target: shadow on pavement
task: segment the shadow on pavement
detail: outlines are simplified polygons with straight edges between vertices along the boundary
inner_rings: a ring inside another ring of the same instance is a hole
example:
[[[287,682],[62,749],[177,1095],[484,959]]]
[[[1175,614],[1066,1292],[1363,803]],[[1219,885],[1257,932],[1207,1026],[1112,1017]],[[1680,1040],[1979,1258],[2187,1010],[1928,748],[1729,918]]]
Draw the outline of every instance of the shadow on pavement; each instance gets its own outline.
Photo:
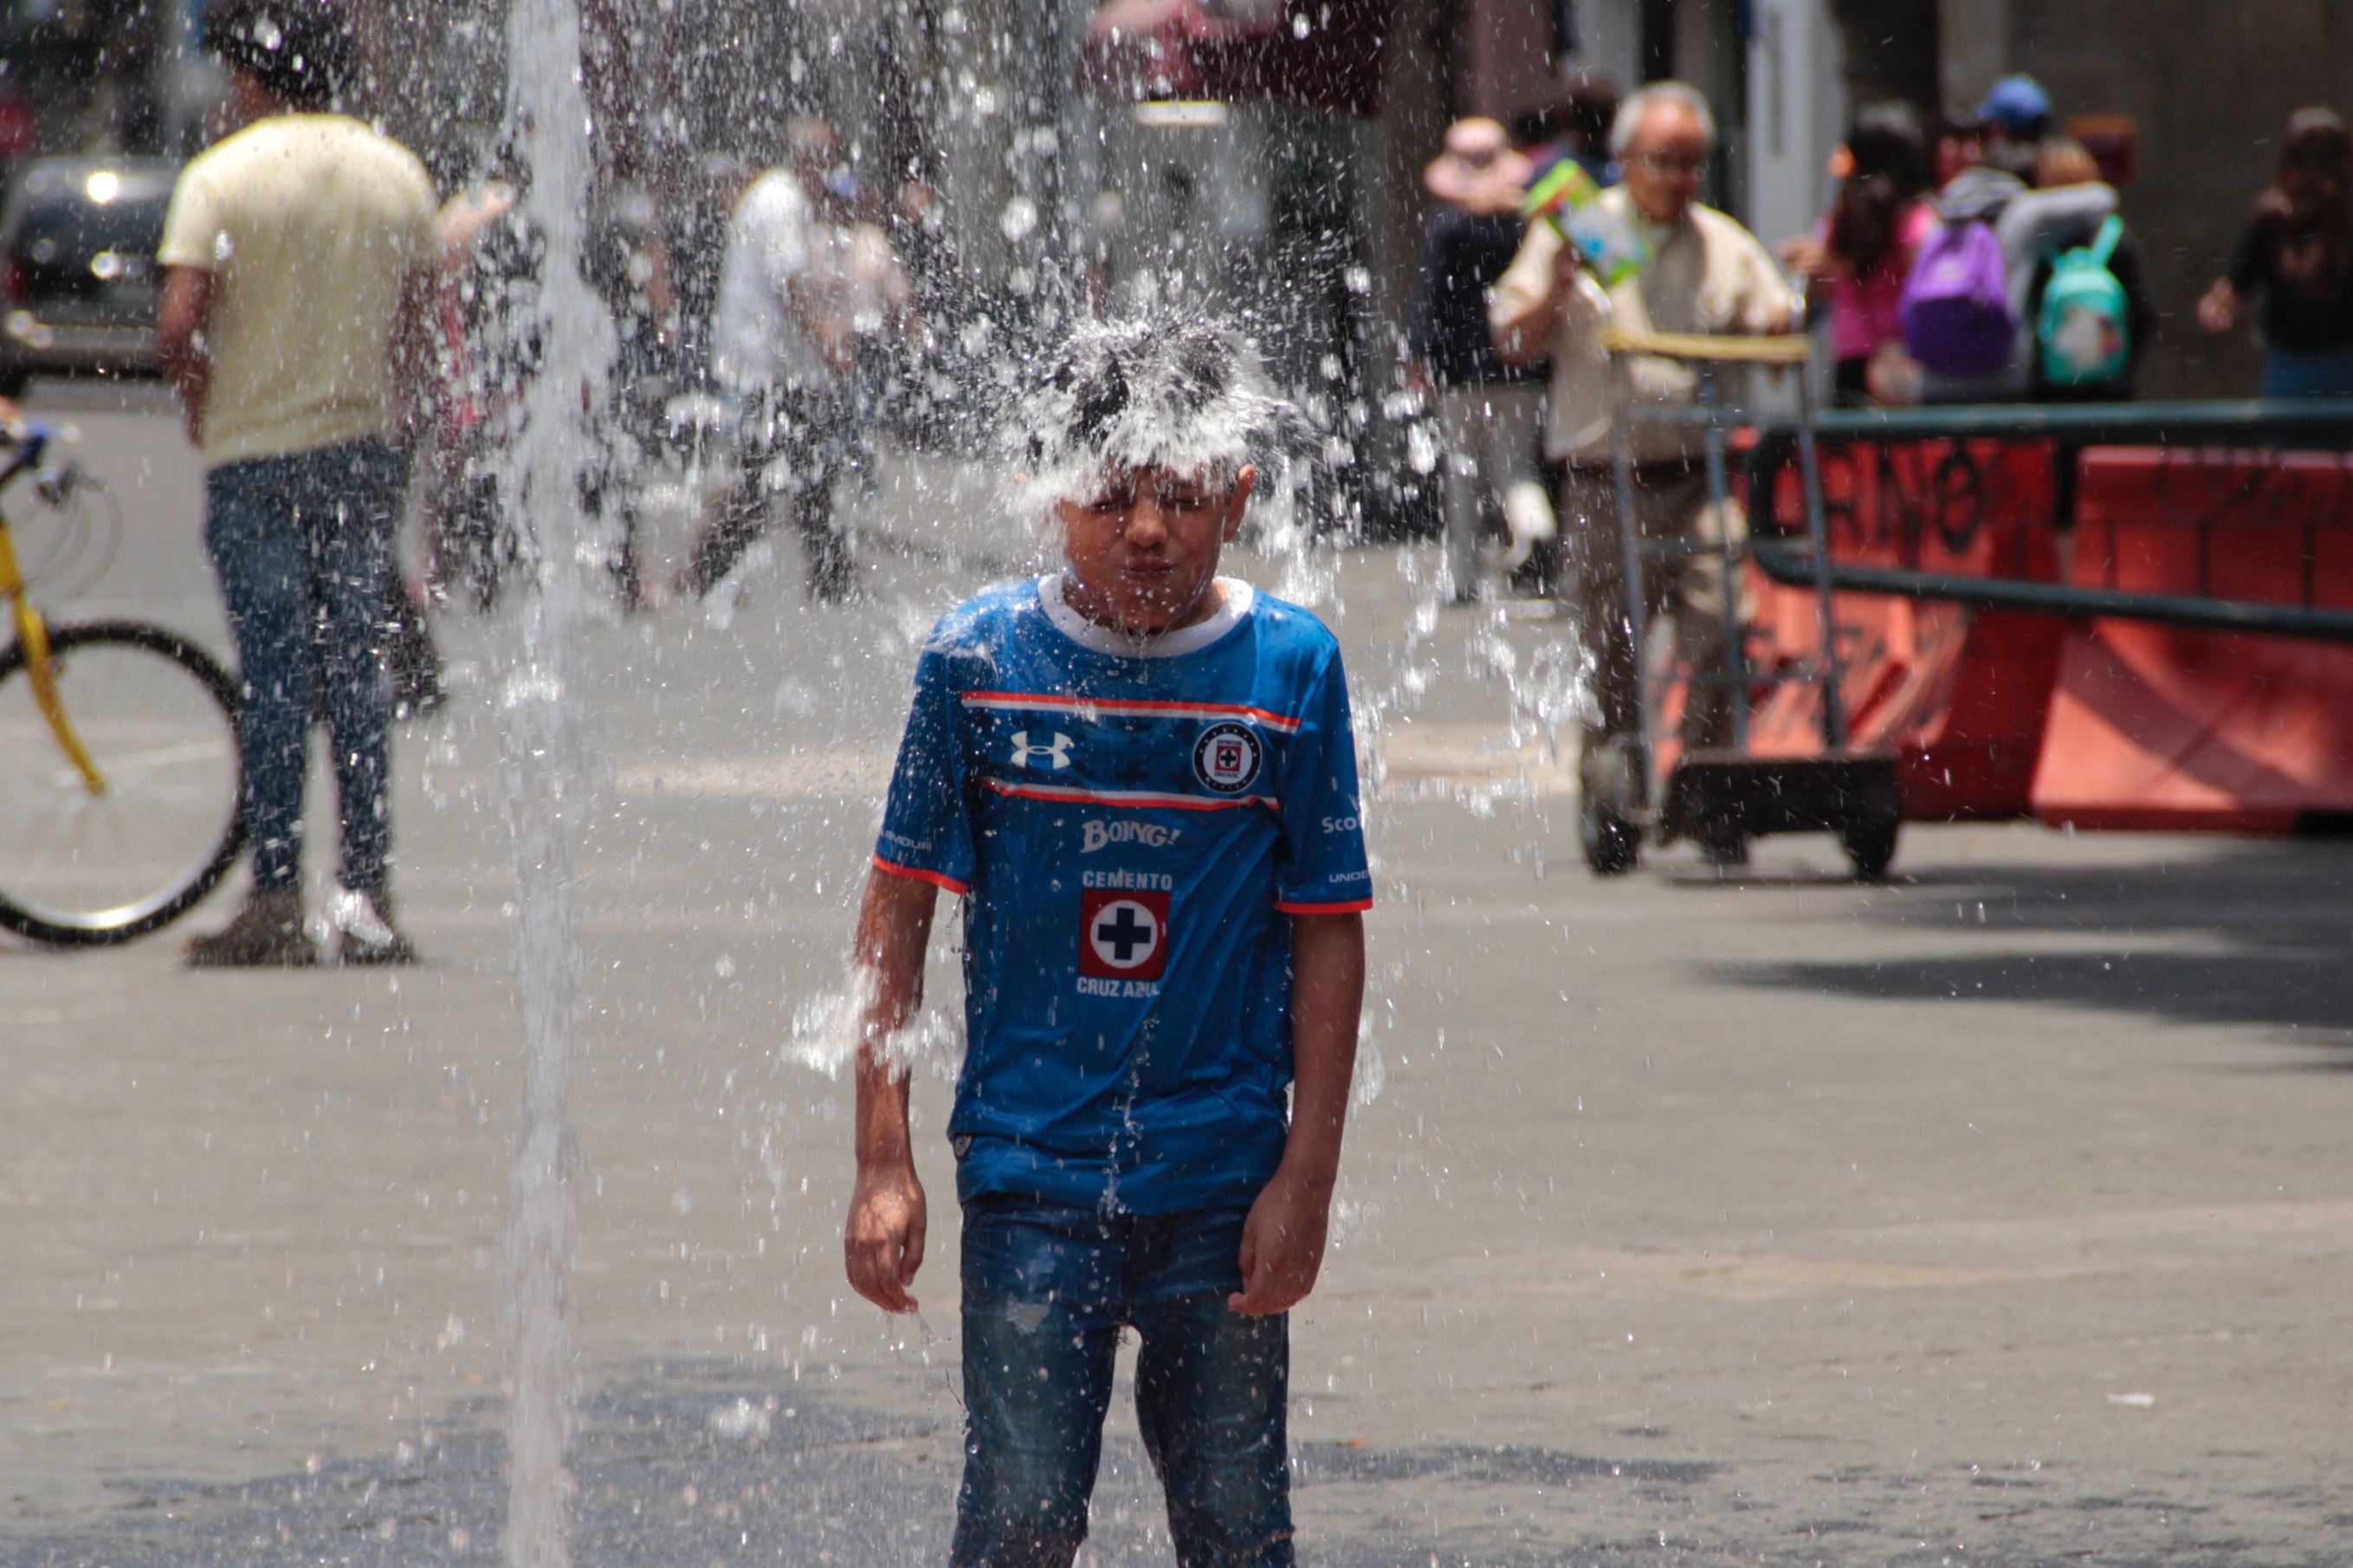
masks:
[[[1904,959],[1715,965],[1703,972],[1719,984],[1807,990],[1868,1000],[1990,1001],[2077,1005],[2186,1023],[2255,1025],[2316,1033],[2309,1043],[2333,1053],[2320,1066],[2353,1069],[2353,967],[2343,959],[2353,935],[2353,844],[2334,839],[2252,841],[2168,863],[2074,868],[1986,866],[1938,868],[1870,891],[1840,917],[1860,926],[1951,931],[1970,938],[1966,953]]]
[[[582,1564],[825,1563],[830,1568],[890,1568],[946,1560],[962,1461],[961,1425],[887,1415],[735,1362],[643,1364],[623,1384],[585,1401],[571,1461],[575,1482],[572,1560]],[[0,1536],[0,1568],[102,1563],[111,1568],[284,1568],[325,1563],[358,1568],[500,1562],[504,1456],[496,1402],[486,1401],[401,1443],[390,1458],[322,1460],[307,1472],[227,1485],[146,1477],[114,1481],[122,1504],[103,1521],[32,1539]],[[1715,1475],[1713,1464],[1592,1458],[1529,1447],[1377,1449],[1309,1443],[1293,1458],[1296,1488],[1374,1487],[1388,1501],[1398,1486],[1507,1489],[1525,1494],[1590,1484],[1677,1496]],[[1171,1559],[1161,1491],[1137,1443],[1106,1440],[1086,1562],[1167,1563]],[[1388,1540],[1322,1540],[1318,1561],[1355,1568],[1425,1563],[1434,1543],[1411,1522],[1389,1514],[1373,1532]]]
[[[1429,1563],[1523,1568],[1604,1562],[1637,1568],[1794,1568],[1936,1560],[1921,1540],[1959,1534],[1975,1568],[2021,1568],[2073,1559],[2192,1568],[2259,1561],[2276,1568],[2321,1568],[2337,1558],[2294,1545],[2323,1499],[2270,1491],[2294,1516],[2254,1536],[2232,1534],[2209,1501],[2195,1501],[2153,1477],[2124,1497],[2054,1464],[2034,1474],[1919,1473],[1863,1463],[1824,1475],[1696,1461],[1595,1458],[1534,1446],[1429,1445],[1386,1448],[1310,1442],[1293,1456],[1302,1557],[1314,1568],[1421,1568]],[[833,1392],[733,1361],[642,1363],[584,1405],[572,1462],[577,1481],[571,1560],[584,1567],[772,1563],[881,1568],[945,1561],[962,1455],[957,1422],[878,1414]],[[107,1517],[36,1537],[0,1534],[0,1568],[243,1568],[499,1563],[503,1460],[495,1402],[485,1401],[403,1442],[386,1459],[316,1461],[303,1473],[230,1484],[118,1479],[121,1505]],[[1107,1440],[1083,1568],[1172,1563],[1160,1490],[1134,1439]]]

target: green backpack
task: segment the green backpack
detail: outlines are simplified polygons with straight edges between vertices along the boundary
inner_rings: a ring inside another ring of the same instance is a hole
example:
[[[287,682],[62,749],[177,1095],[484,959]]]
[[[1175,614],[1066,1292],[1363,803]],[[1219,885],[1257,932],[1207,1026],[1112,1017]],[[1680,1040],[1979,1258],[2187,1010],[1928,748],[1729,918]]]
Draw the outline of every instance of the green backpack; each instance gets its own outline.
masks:
[[[2123,374],[2130,361],[2127,296],[2108,263],[2124,231],[2119,216],[2108,216],[2090,247],[2067,250],[2056,259],[2036,317],[2036,342],[2043,380],[2056,386],[2084,386],[2114,380]]]

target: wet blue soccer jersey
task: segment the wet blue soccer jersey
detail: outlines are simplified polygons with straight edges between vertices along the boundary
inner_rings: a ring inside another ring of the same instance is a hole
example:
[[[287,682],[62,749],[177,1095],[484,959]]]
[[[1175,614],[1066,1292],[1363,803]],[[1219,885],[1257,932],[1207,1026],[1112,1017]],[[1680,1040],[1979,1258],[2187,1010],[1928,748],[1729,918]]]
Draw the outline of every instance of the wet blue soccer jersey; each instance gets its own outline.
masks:
[[[1215,616],[1156,640],[1150,657],[1069,609],[1051,578],[990,590],[944,616],[923,655],[875,862],[964,895],[967,1054],[950,1124],[963,1200],[1000,1192],[1144,1215],[1250,1203],[1278,1165],[1286,1135],[1285,1089],[1291,1080],[1289,914],[1358,912],[1371,904],[1346,689],[1336,640],[1312,615],[1228,579]]]

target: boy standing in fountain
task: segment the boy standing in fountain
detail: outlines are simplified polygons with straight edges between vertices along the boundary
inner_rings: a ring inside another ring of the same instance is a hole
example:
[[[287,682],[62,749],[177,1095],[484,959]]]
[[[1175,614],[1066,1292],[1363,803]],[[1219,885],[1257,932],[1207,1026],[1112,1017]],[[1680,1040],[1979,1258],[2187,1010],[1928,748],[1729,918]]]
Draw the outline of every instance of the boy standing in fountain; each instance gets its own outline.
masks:
[[[1026,408],[1028,486],[1051,510],[1067,563],[1058,574],[988,591],[945,616],[926,647],[856,937],[864,1032],[858,1064],[857,1182],[846,1228],[847,1272],[859,1292],[888,1311],[912,1311],[927,1215],[909,1142],[907,1075],[888,1044],[916,1011],[936,889],[964,898],[967,1049],[948,1130],[958,1164],[966,1458],[951,1561],[962,1565],[1069,1565],[1084,1538],[1121,1328],[1138,1331],[1137,1413],[1183,1568],[1271,1568],[1293,1563],[1286,1440],[1287,1310],[1312,1290],[1321,1265],[1351,1079],[1364,972],[1362,911],[1371,905],[1345,682],[1335,637],[1311,615],[1216,573],[1257,478],[1249,458],[1283,416],[1239,341],[1214,327],[1166,321],[1081,330]]]

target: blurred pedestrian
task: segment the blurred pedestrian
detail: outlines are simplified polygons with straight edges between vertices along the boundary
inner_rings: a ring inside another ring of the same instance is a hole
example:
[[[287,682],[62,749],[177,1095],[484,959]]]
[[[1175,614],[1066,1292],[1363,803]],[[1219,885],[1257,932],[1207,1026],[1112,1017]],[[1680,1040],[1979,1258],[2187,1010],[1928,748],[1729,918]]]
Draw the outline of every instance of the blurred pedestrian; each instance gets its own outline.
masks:
[[[1531,165],[1529,180],[1533,184],[1563,157],[1575,160],[1597,184],[1605,187],[1618,183],[1619,173],[1609,149],[1609,135],[1622,96],[1616,80],[1606,71],[1574,66],[1563,69],[1558,95],[1552,104],[1514,123],[1514,137],[1526,148]]]
[[[1831,164],[1839,184],[1831,212],[1814,234],[1783,245],[1782,258],[1828,300],[1834,366],[1834,401],[1843,405],[1908,404],[1918,401],[1919,368],[1904,351],[1899,300],[1919,250],[1936,227],[1936,213],[1925,199],[1931,173],[1926,140],[1915,110],[1905,103],[1869,106],[1857,114]]]
[[[942,330],[945,322],[968,321],[973,315],[972,294],[944,198],[932,181],[912,175],[903,181],[885,217],[886,234],[905,271],[912,292],[912,325],[902,335],[896,356],[889,425],[918,449],[941,449],[971,434],[965,390],[977,380],[966,349]]]
[[[641,608],[645,599],[638,558],[638,489],[643,463],[663,442],[667,406],[680,382],[674,358],[680,338],[678,307],[664,217],[654,193],[636,180],[615,177],[592,195],[583,272],[615,328],[615,355],[610,373],[591,393],[589,457],[580,478],[583,508],[594,531],[607,542],[607,569],[623,609]]]
[[[2353,396],[2353,136],[2338,115],[2325,108],[2306,108],[2291,116],[2276,163],[2273,184],[2261,197],[2223,278],[2219,278],[2199,302],[2199,321],[2211,333],[2232,328],[2241,305],[2260,292],[2263,298],[2262,331],[2265,352],[2261,393],[2266,397]]]
[[[1458,604],[1479,598],[1478,542],[1491,511],[1508,527],[1519,559],[1556,531],[1536,462],[1542,401],[1542,367],[1507,364],[1497,355],[1487,321],[1487,293],[1517,252],[1526,226],[1517,213],[1526,187],[1530,162],[1509,145],[1504,126],[1488,118],[1458,121],[1446,132],[1443,153],[1425,169],[1424,184],[1442,205],[1429,222],[1408,338],[1417,374],[1436,393],[1445,449],[1441,460],[1448,591]]]
[[[698,541],[679,586],[700,596],[718,586],[766,527],[772,490],[787,498],[807,554],[808,592],[824,602],[846,597],[852,581],[848,542],[833,514],[833,489],[850,467],[859,442],[861,362],[879,363],[892,338],[912,326],[912,286],[881,227],[857,216],[857,191],[832,126],[804,118],[789,129],[790,162],[753,184],[731,219],[712,344],[712,377],[737,405],[742,479],[717,500],[715,519]]]
[[[684,194],[666,205],[670,285],[675,297],[680,335],[679,354],[684,364],[698,378],[707,376],[712,331],[730,220],[741,198],[761,171],[727,151],[713,151],[697,159]]]
[[[2121,401],[2134,396],[2134,380],[2158,321],[2145,262],[2120,214],[2115,191],[2100,180],[2097,164],[2082,142],[2064,135],[2046,135],[2037,149],[2035,190],[2022,209],[2031,215],[2044,209],[2051,215],[2038,235],[2041,252],[2028,283],[2024,320],[2032,331],[2031,395],[2036,401]],[[2089,205],[2065,208],[2073,192]]]
[[[2013,76],[1999,81],[1972,118],[1950,122],[1938,150],[1939,166],[1957,170],[1935,198],[1940,230],[1925,242],[1906,299],[1917,292],[1921,273],[1978,224],[1985,226],[1999,271],[1999,331],[2009,340],[2007,352],[1992,344],[1994,363],[1957,364],[1915,330],[1907,335],[1907,352],[1922,363],[1921,401],[1935,404],[2023,401],[2042,397],[2128,395],[2131,369],[2077,386],[2061,386],[2044,374],[2039,362],[2037,310],[2043,283],[2064,252],[2094,247],[2105,220],[2118,213],[2119,198],[2078,144],[2050,135],[2054,115],[2047,93],[2030,77]],[[2131,367],[2155,325],[2136,253],[2120,244],[2108,264],[2128,276],[2128,318],[2140,325],[2132,334]]]
[[[1596,719],[1588,725],[1580,764],[1588,800],[1609,799],[1621,815],[1634,808],[1640,731],[1636,658],[1615,521],[1617,514],[1609,445],[1613,408],[1602,329],[1704,334],[1765,334],[1793,330],[1802,304],[1765,247],[1734,218],[1697,202],[1718,138],[1705,99],[1686,84],[1661,81],[1631,94],[1619,112],[1610,140],[1623,182],[1598,196],[1618,220],[1641,231],[1654,257],[1640,272],[1604,290],[1552,223],[1535,223],[1495,289],[1489,320],[1506,363],[1551,362],[1546,451],[1565,468],[1557,505],[1581,639],[1595,659]],[[1678,650],[1692,677],[1682,726],[1686,749],[1722,747],[1731,740],[1723,616],[1728,576],[1722,555],[1696,549],[1644,574],[1653,614],[1672,609]],[[1695,431],[1645,423],[1635,427],[1636,530],[1642,537],[1712,546],[1746,531],[1737,510],[1711,507]],[[1697,395],[1696,374],[1682,362],[1636,358],[1627,368],[1636,403],[1687,404]],[[1706,843],[1712,857],[1736,861],[1746,850],[1736,838]]]
[[[1957,110],[1943,115],[1937,129],[1934,154],[1936,187],[1940,195],[1967,170],[1979,165],[1983,160],[1983,124],[1973,113]]]
[[[512,410],[514,385],[501,375],[495,329],[504,303],[504,281],[528,268],[526,232],[515,184],[499,170],[450,197],[437,216],[435,439],[424,521],[426,579],[429,595],[443,603],[463,584],[475,609],[487,612],[496,603],[504,573],[520,559],[521,542],[499,500],[499,447]]]
[[[2015,75],[2000,79],[1974,111],[1956,111],[1947,117],[1936,147],[1936,207],[1947,224],[1980,221],[1994,225],[2013,199],[2036,187],[2041,142],[2052,124],[2052,111],[2048,94],[2031,76]]]
[[[2051,133],[2053,121],[2052,105],[2047,90],[2031,75],[2017,73],[2000,78],[1975,110],[1985,140],[1984,161],[2021,174],[2033,164],[2041,142]]]
[[[188,163],[175,191],[159,257],[166,270],[159,331],[165,362],[206,470],[206,540],[237,640],[244,697],[239,726],[253,864],[252,891],[227,929],[190,942],[187,958],[196,966],[304,964],[319,956],[304,927],[299,880],[307,737],[314,682],[323,693],[342,828],[340,882],[356,899],[337,903],[344,963],[406,963],[415,954],[394,923],[388,889],[387,753],[391,700],[384,654],[385,597],[406,474],[405,438],[428,362],[435,191],[422,165],[408,151],[336,109],[357,82],[355,50],[341,13],[318,0],[222,0],[205,15],[203,43],[227,68],[239,130]]]
[[[2031,187],[2025,177],[1988,162],[1988,123],[1972,113],[1956,113],[1947,117],[1939,134],[1936,155],[1937,189],[1935,200],[1938,214],[1950,223],[1956,215],[1990,223],[2011,200]]]

